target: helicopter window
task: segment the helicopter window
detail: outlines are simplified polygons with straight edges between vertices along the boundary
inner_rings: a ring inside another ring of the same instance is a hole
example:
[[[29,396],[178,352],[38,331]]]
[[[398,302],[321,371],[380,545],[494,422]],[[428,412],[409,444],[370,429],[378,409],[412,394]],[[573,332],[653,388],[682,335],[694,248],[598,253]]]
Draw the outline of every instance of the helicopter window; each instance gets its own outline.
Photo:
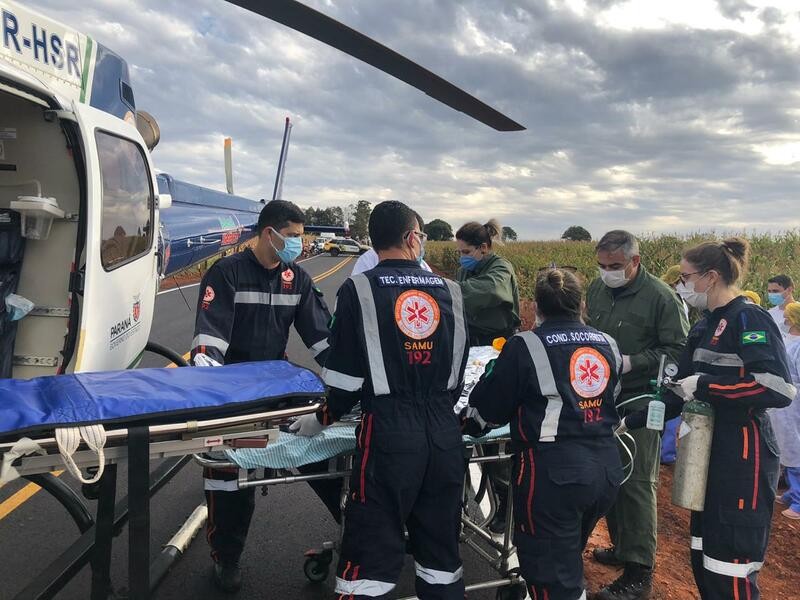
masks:
[[[97,130],[96,135],[102,182],[102,226],[101,263],[106,270],[111,270],[146,254],[152,245],[153,195],[149,178],[147,164],[140,148],[131,141]]]

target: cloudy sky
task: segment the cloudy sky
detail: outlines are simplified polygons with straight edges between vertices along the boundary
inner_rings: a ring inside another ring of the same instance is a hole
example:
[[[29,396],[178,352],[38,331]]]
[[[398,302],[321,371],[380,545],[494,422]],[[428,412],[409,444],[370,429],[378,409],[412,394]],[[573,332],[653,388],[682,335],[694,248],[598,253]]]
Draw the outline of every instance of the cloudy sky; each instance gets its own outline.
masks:
[[[79,0],[27,0],[25,4],[86,32],[125,57],[131,66],[137,105],[158,117],[163,139],[153,155],[157,168],[193,182],[224,190],[223,137],[233,136],[236,192],[256,198],[271,196],[284,119],[288,115],[295,122],[283,196],[305,207],[400,198],[417,208],[426,220],[442,218],[454,225],[495,217],[527,239],[556,238],[571,224],[585,225],[597,238],[606,228],[623,227],[639,232],[678,232],[712,229],[780,230],[800,226],[800,85],[800,7],[796,0],[309,0],[308,4],[400,52],[527,126],[524,132],[500,133],[444,106],[399,81],[307,37],[219,0]]]

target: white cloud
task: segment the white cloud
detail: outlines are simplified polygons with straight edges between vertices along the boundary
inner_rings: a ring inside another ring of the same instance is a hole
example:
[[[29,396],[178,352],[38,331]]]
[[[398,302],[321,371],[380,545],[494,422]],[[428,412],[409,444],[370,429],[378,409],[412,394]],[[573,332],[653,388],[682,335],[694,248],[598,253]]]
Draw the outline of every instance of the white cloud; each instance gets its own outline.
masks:
[[[426,219],[444,218],[457,228],[465,220],[499,217],[525,237],[557,238],[568,225],[582,224],[596,235],[619,225],[637,231],[724,230],[740,226],[780,230],[800,225],[794,197],[800,185],[799,83],[800,17],[795,0],[496,0],[409,0],[393,3],[364,0],[308,0],[309,4],[399,51],[529,127],[524,133],[498,133],[366,65],[291,30],[219,0],[133,0],[123,3],[107,0],[29,0],[33,8],[84,31],[129,60],[138,105],[158,117],[163,140],[154,153],[155,165],[176,177],[224,190],[222,138],[233,136],[236,192],[258,198],[270,196],[285,115],[295,122],[284,187],[285,196],[303,206],[343,205],[359,200],[401,199],[415,206]]]

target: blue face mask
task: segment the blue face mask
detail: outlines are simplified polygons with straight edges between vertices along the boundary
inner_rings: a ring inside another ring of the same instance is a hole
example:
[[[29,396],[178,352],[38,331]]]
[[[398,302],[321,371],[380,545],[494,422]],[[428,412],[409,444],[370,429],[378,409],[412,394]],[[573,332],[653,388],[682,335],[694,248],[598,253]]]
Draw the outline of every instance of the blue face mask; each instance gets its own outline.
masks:
[[[784,301],[783,293],[777,292],[768,293],[768,298],[771,305],[778,306],[783,305]]]
[[[469,255],[463,255],[459,258],[461,267],[467,271],[473,271],[478,265],[480,261]]]
[[[425,254],[425,248],[424,244],[422,245],[421,246],[421,252],[419,256],[417,258],[417,263],[421,266],[423,262]]]
[[[283,241],[284,247],[280,250],[273,246],[279,259],[286,263],[292,263],[302,252],[303,245],[301,237],[285,237],[273,230],[274,235]]]

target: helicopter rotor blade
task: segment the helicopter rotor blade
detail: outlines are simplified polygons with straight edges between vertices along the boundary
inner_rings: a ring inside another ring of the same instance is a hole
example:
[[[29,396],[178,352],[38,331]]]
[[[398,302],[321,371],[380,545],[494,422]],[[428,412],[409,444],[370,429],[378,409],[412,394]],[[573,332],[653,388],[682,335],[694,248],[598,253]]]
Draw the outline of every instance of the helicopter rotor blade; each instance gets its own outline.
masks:
[[[499,131],[517,131],[526,130],[523,126],[468,93],[409,59],[351,28],[295,0],[225,0],[230,3],[282,24],[350,55],[422,91],[433,98]]]

